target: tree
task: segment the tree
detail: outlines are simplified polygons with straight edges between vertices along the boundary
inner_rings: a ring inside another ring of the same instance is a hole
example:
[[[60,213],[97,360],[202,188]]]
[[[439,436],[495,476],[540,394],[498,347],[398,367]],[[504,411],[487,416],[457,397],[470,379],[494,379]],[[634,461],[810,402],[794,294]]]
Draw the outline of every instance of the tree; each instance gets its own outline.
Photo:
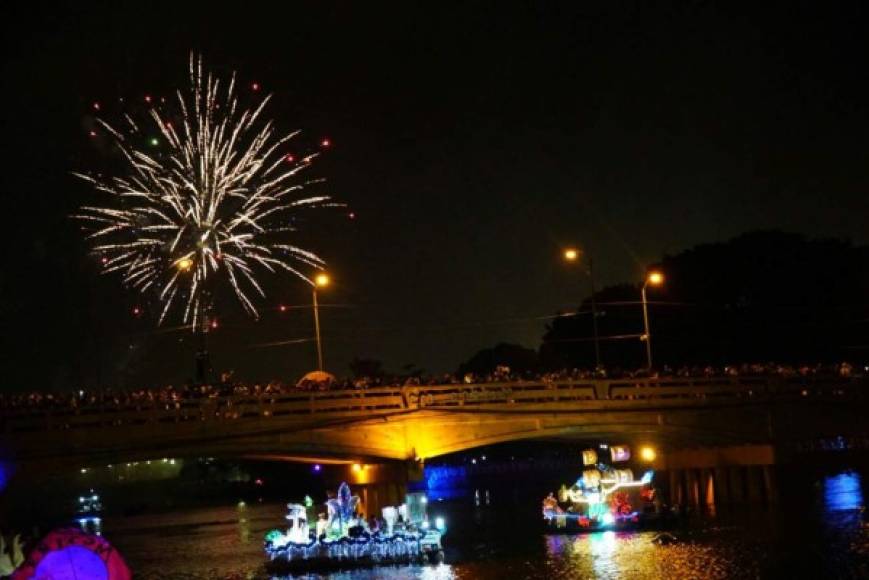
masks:
[[[476,374],[484,374],[493,372],[497,366],[502,365],[509,367],[514,372],[521,373],[538,370],[538,357],[535,351],[516,344],[500,343],[494,347],[481,350],[459,366],[458,373],[462,375],[469,372]]]
[[[355,357],[348,365],[351,372],[355,378],[376,378],[383,377],[385,374],[382,362],[378,360]]]
[[[649,290],[651,330],[656,365],[713,364],[759,361],[802,362],[850,359],[867,354],[855,348],[867,344],[869,308],[866,298],[869,285],[869,249],[838,239],[807,239],[804,235],[775,231],[759,231],[745,234],[725,242],[699,245],[673,256],[665,256],[658,265],[667,277],[663,287]],[[604,315],[598,318],[605,365],[637,368],[643,365],[643,346],[637,336],[642,330],[639,283],[604,288],[595,297]],[[555,319],[542,338],[541,358],[546,366],[593,366],[591,320],[587,314]],[[589,310],[587,301],[580,306],[580,312]]]

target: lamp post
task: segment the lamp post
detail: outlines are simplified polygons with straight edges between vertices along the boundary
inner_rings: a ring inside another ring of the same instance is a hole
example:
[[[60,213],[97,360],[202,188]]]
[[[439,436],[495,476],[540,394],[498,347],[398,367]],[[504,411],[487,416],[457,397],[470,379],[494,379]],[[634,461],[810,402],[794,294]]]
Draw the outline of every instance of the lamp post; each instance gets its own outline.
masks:
[[[314,277],[313,294],[313,306],[315,333],[317,350],[318,370],[322,372],[324,368],[319,319],[318,288],[324,288],[328,286],[330,282],[329,276],[325,273],[319,273]]]
[[[643,338],[646,344],[647,369],[652,370],[652,361],[651,338],[649,325],[648,308],[646,293],[646,289],[648,285],[659,286],[663,284],[664,278],[663,274],[658,271],[650,271],[647,275],[641,290],[641,295],[643,312],[644,326],[644,333]]]
[[[195,379],[200,384],[206,383],[210,380],[211,368],[210,357],[208,347],[208,334],[212,320],[210,320],[211,310],[211,297],[209,291],[203,291],[202,298],[196,305],[195,318],[197,322],[193,329],[194,335],[197,339],[196,350],[194,358],[195,364]],[[179,276],[189,275],[196,266],[195,261],[196,254],[188,254],[176,260],[173,265],[178,271]]]
[[[596,371],[601,369],[601,362],[597,315],[596,304],[596,291],[594,279],[593,264],[593,259],[589,256],[587,260],[588,266],[588,271],[591,289],[591,304],[593,328],[593,338],[595,354],[595,367]],[[581,255],[580,251],[574,248],[568,248],[564,250],[563,257],[568,262],[574,262],[578,261]]]

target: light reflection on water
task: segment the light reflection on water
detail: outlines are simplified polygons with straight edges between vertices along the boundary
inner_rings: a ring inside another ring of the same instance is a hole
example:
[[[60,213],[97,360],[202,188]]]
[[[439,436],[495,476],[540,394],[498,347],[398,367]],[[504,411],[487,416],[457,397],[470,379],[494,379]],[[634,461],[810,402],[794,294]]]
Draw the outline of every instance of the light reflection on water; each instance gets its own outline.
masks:
[[[619,570],[617,564],[614,560],[613,555],[617,547],[616,533],[613,531],[606,531],[593,534],[588,538],[587,547],[592,559],[595,575],[599,577],[608,577],[614,575],[618,575]],[[584,547],[579,538],[574,545],[574,552],[582,551]]]
[[[705,539],[686,537],[684,541],[674,545],[660,546],[653,542],[656,532],[623,532],[605,531],[573,536],[550,536],[546,537],[547,549],[546,567],[548,573],[538,577],[615,579],[624,578],[710,578],[757,577],[759,569],[752,555],[753,550],[746,546],[729,546],[709,538]]]
[[[311,574],[292,576],[293,580],[406,580],[412,579],[425,580],[456,580],[470,577],[457,575],[452,566],[447,564],[441,564],[434,566],[416,566],[384,567],[341,572],[336,572],[329,574]],[[269,580],[284,580],[291,577],[273,577]]]
[[[536,499],[530,499],[523,493],[493,492],[491,505],[475,505],[473,490],[466,498],[437,503],[452,525],[446,537],[447,564],[436,566],[397,566],[295,576],[307,580],[407,580],[519,580],[591,578],[690,578],[704,579],[789,577],[869,577],[869,529],[862,517],[863,496],[859,474],[850,472],[819,480],[817,511],[811,512],[803,506],[788,506],[774,513],[757,507],[739,510],[740,517],[728,521],[726,508],[713,520],[692,523],[674,531],[680,542],[669,546],[654,543],[655,532],[602,532],[574,535],[545,535],[540,527]],[[121,551],[139,578],[198,580],[216,578],[271,580],[264,568],[262,541],[265,532],[284,523],[285,505],[281,503],[199,509],[106,520],[106,535]]]
[[[824,483],[824,494],[825,506],[828,511],[838,511],[859,509],[863,507],[863,498],[861,486],[861,479],[859,474],[855,472],[847,472],[825,478]]]

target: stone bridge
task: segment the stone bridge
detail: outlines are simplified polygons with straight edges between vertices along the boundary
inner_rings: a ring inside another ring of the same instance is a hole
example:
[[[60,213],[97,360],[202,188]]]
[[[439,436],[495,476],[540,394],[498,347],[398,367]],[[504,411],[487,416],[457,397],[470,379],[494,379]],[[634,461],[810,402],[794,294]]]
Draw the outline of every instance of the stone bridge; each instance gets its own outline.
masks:
[[[167,408],[166,404],[7,413],[0,418],[0,456],[19,465],[36,464],[64,468],[157,458],[205,456],[334,462],[417,461],[485,445],[530,438],[553,438],[577,440],[617,439],[636,444],[649,443],[664,451],[771,444],[781,448],[808,439],[866,435],[867,380],[860,378],[725,377],[696,379],[565,380],[377,388],[186,400]]]

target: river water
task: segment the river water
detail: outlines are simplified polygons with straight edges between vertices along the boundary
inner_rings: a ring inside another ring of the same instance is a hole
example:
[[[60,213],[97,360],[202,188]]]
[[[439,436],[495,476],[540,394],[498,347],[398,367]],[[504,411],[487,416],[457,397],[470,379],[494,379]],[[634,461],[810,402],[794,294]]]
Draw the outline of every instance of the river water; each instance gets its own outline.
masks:
[[[438,566],[401,566],[341,572],[329,575],[307,574],[300,578],[373,579],[491,579],[496,580],[602,578],[869,578],[869,526],[863,510],[868,473],[847,471],[816,476],[773,507],[741,508],[694,516],[672,531],[680,542],[663,546],[652,542],[655,532],[602,532],[577,535],[546,535],[539,524],[540,493],[527,486],[504,484],[489,488],[489,501],[475,501],[473,491],[438,502],[437,493],[431,493],[430,515],[444,515],[450,529],[445,537],[446,563]],[[236,504],[122,518],[106,517],[103,534],[120,549],[139,579],[272,579],[265,570],[262,539],[267,530],[282,526],[286,506],[277,502],[253,503],[241,507]]]

